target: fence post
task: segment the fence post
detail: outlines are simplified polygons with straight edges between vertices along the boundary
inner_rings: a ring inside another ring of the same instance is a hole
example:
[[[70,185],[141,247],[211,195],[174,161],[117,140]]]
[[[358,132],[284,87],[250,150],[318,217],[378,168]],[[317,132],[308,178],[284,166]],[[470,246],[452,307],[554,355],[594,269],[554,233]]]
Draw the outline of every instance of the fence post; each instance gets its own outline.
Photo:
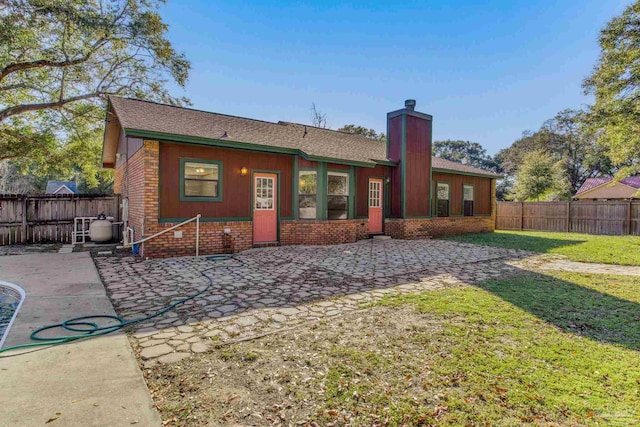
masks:
[[[521,231],[523,231],[524,227],[524,202],[521,202],[520,205],[521,213],[520,230]]]
[[[21,239],[22,243],[26,243],[27,225],[28,200],[28,197],[24,196],[22,205],[23,215],[22,213]]]
[[[567,202],[567,211],[566,218],[567,224],[566,231],[569,232],[571,231],[571,201]]]
[[[629,200],[627,206],[627,234],[632,234],[632,202],[633,201]]]

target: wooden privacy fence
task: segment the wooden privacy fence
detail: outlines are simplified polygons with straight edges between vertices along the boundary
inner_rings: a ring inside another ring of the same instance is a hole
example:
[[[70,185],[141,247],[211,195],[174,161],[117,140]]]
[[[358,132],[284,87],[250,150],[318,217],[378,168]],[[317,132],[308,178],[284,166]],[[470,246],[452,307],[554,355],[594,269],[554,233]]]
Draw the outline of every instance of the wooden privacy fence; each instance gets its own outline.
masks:
[[[108,216],[114,216],[114,222],[120,222],[120,199],[119,195],[111,196],[46,195],[0,195],[0,245],[6,245],[18,243],[54,242],[71,243],[75,217],[93,217],[103,212]]]
[[[640,235],[640,201],[574,201],[570,202],[497,202],[496,229],[505,230],[514,230],[572,232],[608,235]]]

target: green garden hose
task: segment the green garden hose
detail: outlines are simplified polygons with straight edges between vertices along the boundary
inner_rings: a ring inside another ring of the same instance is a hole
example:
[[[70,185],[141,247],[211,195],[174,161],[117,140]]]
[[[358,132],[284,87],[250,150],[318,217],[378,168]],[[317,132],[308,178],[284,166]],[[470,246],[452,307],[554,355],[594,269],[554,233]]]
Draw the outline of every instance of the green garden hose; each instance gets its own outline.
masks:
[[[68,343],[78,340],[92,338],[108,334],[116,331],[128,326],[160,316],[176,307],[205,293],[213,286],[213,281],[205,273],[214,269],[218,266],[201,271],[201,275],[208,281],[208,285],[203,289],[177,301],[155,312],[150,315],[130,320],[126,320],[120,316],[110,315],[89,315],[69,319],[61,323],[48,325],[42,327],[37,329],[31,333],[30,339],[36,342],[9,347],[0,350],[0,354],[13,350],[26,349],[35,347],[52,346]],[[39,336],[42,332],[58,328],[65,331],[78,333],[73,335],[66,335],[50,338],[46,338]],[[232,259],[244,265],[244,262],[232,255],[224,255],[220,256],[211,256],[206,259],[213,261]],[[105,319],[117,322],[116,324],[105,326],[101,326],[94,320]],[[0,356],[1,358],[11,356]]]

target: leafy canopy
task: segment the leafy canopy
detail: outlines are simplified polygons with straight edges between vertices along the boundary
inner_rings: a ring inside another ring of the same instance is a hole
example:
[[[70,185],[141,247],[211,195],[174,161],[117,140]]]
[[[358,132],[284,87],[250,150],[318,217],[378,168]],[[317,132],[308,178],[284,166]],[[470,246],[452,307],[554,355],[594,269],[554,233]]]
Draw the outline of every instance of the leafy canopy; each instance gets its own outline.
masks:
[[[530,152],[525,154],[521,163],[516,172],[516,184],[513,190],[513,198],[518,201],[528,201],[532,200],[539,201],[542,196],[548,200],[557,200],[567,198],[570,194],[569,184],[566,176],[566,172],[561,162],[555,162],[552,156],[545,151]]]
[[[479,143],[475,142],[460,140],[446,140],[442,141],[434,141],[432,148],[433,155],[447,160],[464,163],[474,167],[497,172],[499,169],[499,165],[492,157],[488,155],[486,150]]]
[[[171,96],[164,86],[171,80],[184,88],[190,65],[184,55],[176,52],[166,37],[167,28],[157,11],[159,2],[151,0],[5,0],[0,5],[0,161],[10,159],[17,161],[24,168],[29,161],[38,171],[41,166],[68,159],[70,147],[65,148],[66,143],[78,146],[80,139],[99,131],[104,122],[104,98],[110,94],[155,100],[178,105],[189,101]],[[59,163],[56,167],[69,171],[71,164]],[[95,147],[92,155],[95,159]]]
[[[371,139],[375,139],[381,141],[385,141],[386,137],[384,133],[379,133],[372,129],[365,128],[365,127],[352,124],[347,124],[342,127],[337,129],[339,131],[344,132],[361,135]]]
[[[585,121],[590,130],[596,134],[599,143],[608,149],[610,157],[616,165],[621,167],[621,176],[640,172],[640,1],[635,1],[619,16],[614,18],[601,30],[599,41],[601,52],[599,59],[592,73],[583,83],[585,93],[595,95],[595,103],[590,110]]]

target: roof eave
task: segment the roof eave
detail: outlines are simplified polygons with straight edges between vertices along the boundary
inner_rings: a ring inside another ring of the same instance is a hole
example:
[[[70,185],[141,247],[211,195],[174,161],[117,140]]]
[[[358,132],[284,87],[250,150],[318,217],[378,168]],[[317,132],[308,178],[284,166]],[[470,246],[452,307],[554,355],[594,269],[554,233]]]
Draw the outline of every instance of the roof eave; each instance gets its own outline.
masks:
[[[439,168],[433,167],[431,171],[437,172],[453,174],[465,175],[470,176],[475,176],[487,178],[499,179],[503,179],[505,175],[494,174],[489,172],[485,173],[479,172],[474,172],[460,171],[453,169]]]

